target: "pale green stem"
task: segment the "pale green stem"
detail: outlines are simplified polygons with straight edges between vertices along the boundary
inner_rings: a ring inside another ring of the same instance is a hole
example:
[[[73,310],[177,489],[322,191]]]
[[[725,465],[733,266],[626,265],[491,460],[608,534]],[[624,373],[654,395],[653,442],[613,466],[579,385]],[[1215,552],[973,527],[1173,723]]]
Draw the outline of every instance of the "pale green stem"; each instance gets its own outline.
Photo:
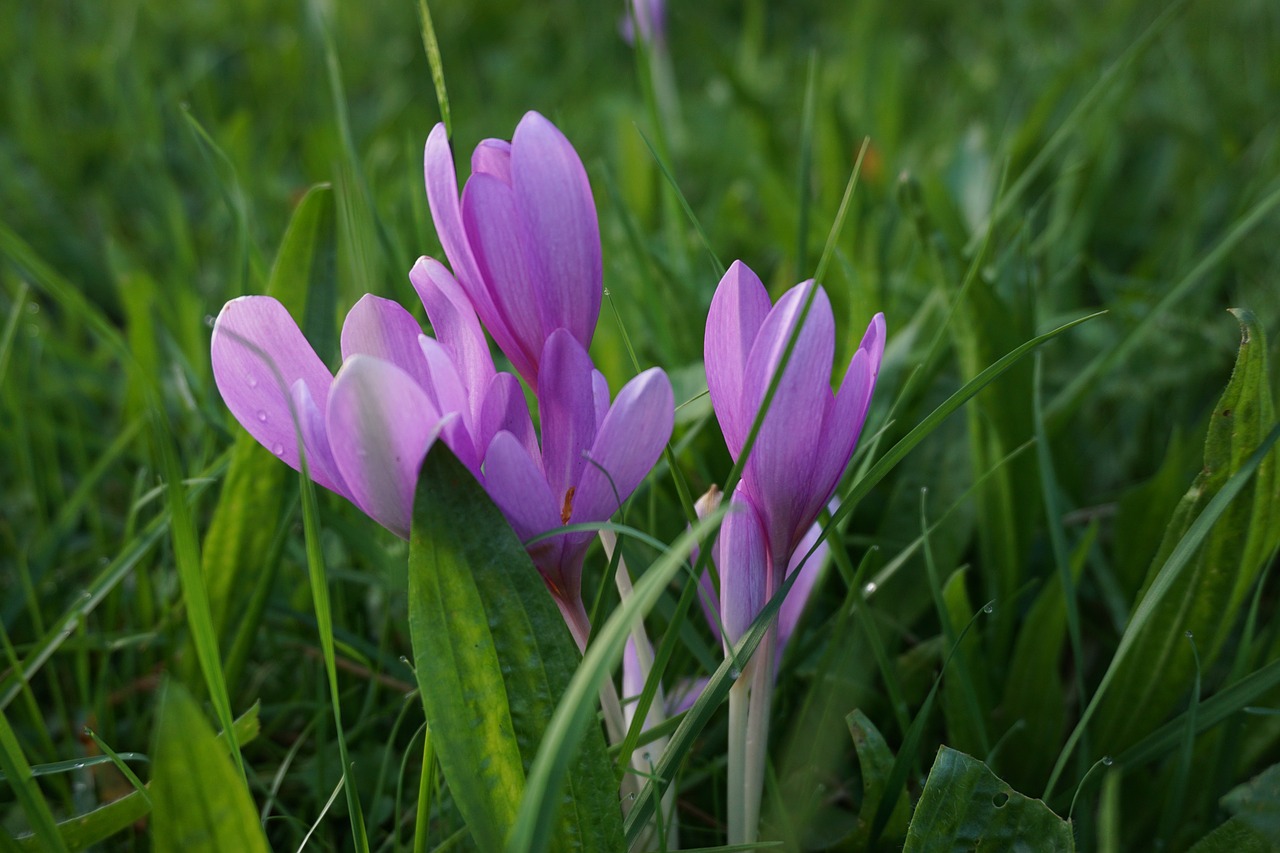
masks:
[[[643,680],[647,682],[653,667],[653,649],[642,620],[638,620],[632,631],[632,635]],[[630,761],[633,768],[648,774],[657,763],[653,756],[661,756],[665,751],[669,738],[664,737],[655,740],[633,753]],[[668,786],[662,798],[661,805],[663,820],[666,827],[667,849],[675,850],[679,849],[677,825],[674,812],[675,787]],[[624,605],[632,593],[632,582],[623,557],[619,554],[615,578],[621,601]],[[655,725],[665,721],[665,695],[660,683],[645,722]],[[600,530],[599,537],[608,560],[612,560],[616,546],[616,535],[611,530]],[[645,850],[652,846],[651,832],[645,832],[636,842],[632,849]],[[628,778],[634,779],[637,789],[643,782],[643,777],[628,773]]]
[[[753,843],[758,840],[759,821],[768,745],[771,710],[771,700],[774,684],[774,667],[777,625],[770,627],[754,657],[751,693],[747,715],[745,743],[745,777],[743,781],[745,808],[745,821],[746,835],[742,843]]]
[[[727,770],[728,844],[735,845],[747,843],[747,797],[746,774],[748,705],[751,691],[752,668],[749,663],[747,668],[740,674],[729,692],[729,710]]]
[[[626,732],[625,720],[616,687],[611,678],[602,685],[600,698],[607,732],[611,744],[615,745],[622,742]],[[580,599],[570,604],[556,599],[558,606],[581,653],[585,652],[591,629],[590,620]]]

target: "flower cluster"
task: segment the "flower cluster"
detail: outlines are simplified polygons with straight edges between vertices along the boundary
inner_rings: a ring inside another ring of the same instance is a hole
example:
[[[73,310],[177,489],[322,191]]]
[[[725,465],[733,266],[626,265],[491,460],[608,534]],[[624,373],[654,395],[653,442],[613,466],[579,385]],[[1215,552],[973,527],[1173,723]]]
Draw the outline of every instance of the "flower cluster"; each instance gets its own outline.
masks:
[[[472,155],[472,174],[459,197],[453,159],[443,125],[434,128],[425,146],[426,193],[452,273],[436,260],[423,257],[409,274],[436,336],[426,336],[406,308],[369,294],[348,313],[341,335],[342,366],[332,375],[282,305],[268,296],[247,296],[226,304],[215,323],[211,355],[216,383],[231,412],[252,436],[296,470],[305,460],[313,481],[345,497],[398,536],[408,537],[418,467],[432,443],[440,438],[479,479],[521,537],[527,539],[568,524],[607,520],[646,476],[672,433],[674,404],[671,384],[661,369],[648,369],[629,382],[611,402],[607,383],[587,354],[602,299],[600,243],[594,203],[581,160],[559,129],[533,111],[522,119],[511,142],[485,139]],[[590,534],[574,532],[539,541],[529,554],[567,618],[581,607],[579,578]],[[495,370],[484,328],[537,396],[540,442],[516,375]]]

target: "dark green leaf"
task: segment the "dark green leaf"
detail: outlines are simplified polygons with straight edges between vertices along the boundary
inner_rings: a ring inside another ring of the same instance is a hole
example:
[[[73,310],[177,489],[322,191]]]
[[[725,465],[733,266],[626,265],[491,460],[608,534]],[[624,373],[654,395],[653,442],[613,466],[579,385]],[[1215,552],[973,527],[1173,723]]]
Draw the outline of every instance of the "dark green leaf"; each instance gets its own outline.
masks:
[[[483,850],[501,850],[518,812],[527,772],[542,741],[548,723],[580,660],[564,621],[521,543],[477,482],[442,443],[435,444],[423,464],[416,493],[409,559],[409,611],[417,674],[434,747],[455,800],[477,845]],[[614,779],[599,726],[590,724],[572,764],[555,834],[558,849],[622,850],[622,825]]]
[[[1071,825],[1057,816],[1041,801],[1020,794],[994,775],[981,761],[944,746],[940,749],[909,827],[904,853],[971,853],[974,849],[1039,851],[1043,853],[1075,850]]]

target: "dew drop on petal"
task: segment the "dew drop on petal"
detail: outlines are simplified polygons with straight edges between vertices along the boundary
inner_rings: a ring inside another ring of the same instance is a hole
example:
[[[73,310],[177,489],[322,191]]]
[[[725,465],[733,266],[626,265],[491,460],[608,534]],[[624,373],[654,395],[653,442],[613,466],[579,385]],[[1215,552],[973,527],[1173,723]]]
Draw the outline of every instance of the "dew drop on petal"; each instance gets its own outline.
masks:
[[[257,413],[257,417],[258,421],[264,423],[268,421],[268,416],[265,410],[259,410]]]
[[[284,451],[283,445],[279,443],[275,443],[271,448],[273,453],[278,456],[282,456]]]
[[[258,380],[255,375],[250,374],[246,374],[246,382],[250,388],[256,388],[258,385]]]

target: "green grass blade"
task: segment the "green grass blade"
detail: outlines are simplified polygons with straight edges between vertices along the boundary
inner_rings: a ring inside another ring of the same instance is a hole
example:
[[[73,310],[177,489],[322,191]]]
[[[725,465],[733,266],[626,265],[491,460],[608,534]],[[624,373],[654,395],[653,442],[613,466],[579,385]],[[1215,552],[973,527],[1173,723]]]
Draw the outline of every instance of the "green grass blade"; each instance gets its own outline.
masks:
[[[428,0],[418,0],[418,8],[424,49],[430,65],[432,80],[442,121],[445,125],[448,137],[452,137],[451,111],[443,71],[443,65],[434,27],[430,13]]]
[[[1141,632],[1150,620],[1160,604],[1223,513],[1244,487],[1280,437],[1280,423],[1270,431],[1263,442],[1209,503],[1175,547],[1136,610],[1098,687],[1063,749],[1046,786],[1045,800],[1050,798],[1065,765],[1120,667],[1125,661]]]
[[[217,717],[226,731],[233,731],[234,718],[220,657],[217,633],[214,627],[207,591],[200,567],[199,542],[193,514],[186,496],[186,489],[166,416],[157,410],[153,416],[152,434],[160,469],[167,483],[167,496],[175,563],[181,583],[191,640]],[[238,744],[232,742],[231,754],[242,781],[247,779]]]
[[[233,850],[245,853],[268,853],[269,849],[243,777],[228,759],[226,744],[220,744],[195,700],[176,681],[169,681],[162,692],[153,749],[154,765],[151,787],[154,806],[151,822],[152,843],[155,850],[182,850],[188,853],[213,853]]]
[[[302,465],[300,475],[305,544],[309,583],[326,672],[331,708],[342,768],[342,772],[353,841],[359,853],[368,853],[369,847],[360,800],[352,775],[353,765],[349,754],[341,709],[341,694],[338,686],[332,611],[323,555],[319,537],[321,526],[315,488],[307,472],[305,453],[299,455]]]
[[[551,836],[555,807],[584,733],[591,727],[595,712],[595,697],[621,658],[625,644],[634,624],[648,613],[668,585],[685,566],[688,555],[719,523],[725,511],[721,508],[687,531],[645,571],[627,600],[615,610],[599,630],[556,708],[529,774],[517,821],[505,849],[510,853],[534,853],[547,849]],[[641,804],[638,799],[628,818],[628,837],[633,826],[640,833],[649,819],[636,821]]]
[[[0,712],[0,768],[7,778],[8,784],[34,831],[35,836],[48,852],[54,853],[67,850],[57,831],[52,813],[38,784],[34,780],[32,770],[5,715]]]

